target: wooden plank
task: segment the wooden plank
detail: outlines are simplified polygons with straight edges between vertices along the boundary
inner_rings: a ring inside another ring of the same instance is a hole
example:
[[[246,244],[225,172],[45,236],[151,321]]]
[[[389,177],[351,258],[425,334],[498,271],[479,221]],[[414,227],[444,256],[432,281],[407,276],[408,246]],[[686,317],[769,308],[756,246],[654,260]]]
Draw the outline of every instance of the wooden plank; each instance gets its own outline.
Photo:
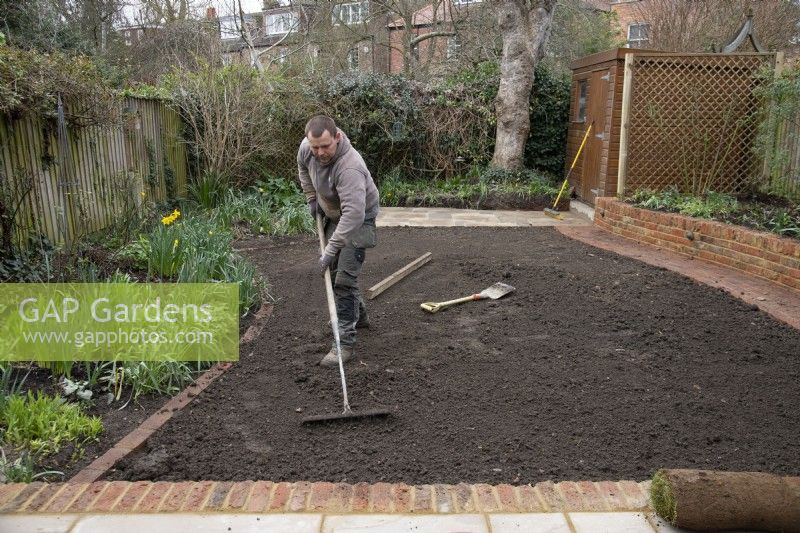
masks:
[[[432,256],[432,252],[427,252],[420,257],[373,286],[367,290],[368,299],[373,299],[386,290],[407,276],[411,273],[430,261]]]

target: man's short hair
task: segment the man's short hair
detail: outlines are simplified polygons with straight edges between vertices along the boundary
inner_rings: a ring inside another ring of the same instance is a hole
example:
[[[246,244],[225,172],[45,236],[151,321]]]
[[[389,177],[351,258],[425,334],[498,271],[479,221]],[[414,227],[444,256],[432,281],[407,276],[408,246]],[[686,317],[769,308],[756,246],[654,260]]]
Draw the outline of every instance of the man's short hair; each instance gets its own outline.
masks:
[[[323,135],[324,131],[328,131],[333,136],[335,136],[337,132],[337,127],[333,119],[324,115],[317,115],[310,119],[306,125],[305,130],[305,134],[307,137],[310,132],[313,138],[317,138]]]

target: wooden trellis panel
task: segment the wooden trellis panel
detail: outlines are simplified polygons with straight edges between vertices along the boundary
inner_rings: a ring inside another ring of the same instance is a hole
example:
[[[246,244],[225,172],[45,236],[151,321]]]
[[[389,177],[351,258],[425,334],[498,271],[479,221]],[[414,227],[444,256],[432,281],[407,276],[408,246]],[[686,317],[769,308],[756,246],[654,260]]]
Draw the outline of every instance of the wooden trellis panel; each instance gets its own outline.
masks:
[[[626,166],[619,170],[626,192],[642,189],[662,190],[674,185],[684,192],[700,193],[704,192],[737,193],[761,181],[763,167],[752,152],[762,104],[753,91],[768,79],[775,62],[775,54],[686,54],[642,53],[633,55],[627,75],[631,76],[627,116]]]

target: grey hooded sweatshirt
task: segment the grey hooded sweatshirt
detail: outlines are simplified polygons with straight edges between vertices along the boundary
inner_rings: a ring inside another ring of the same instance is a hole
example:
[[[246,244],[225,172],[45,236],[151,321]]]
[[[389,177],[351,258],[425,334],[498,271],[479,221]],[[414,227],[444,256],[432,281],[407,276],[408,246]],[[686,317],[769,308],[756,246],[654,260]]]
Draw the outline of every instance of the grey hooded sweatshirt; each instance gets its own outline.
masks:
[[[362,225],[365,219],[372,219],[377,216],[379,208],[379,196],[377,188],[363,159],[343,132],[339,131],[342,135],[332,159],[327,164],[323,164],[313,157],[309,142],[307,138],[302,141],[297,155],[298,171],[301,185],[307,201],[316,200],[326,216],[337,223],[336,229],[330,238],[325,250],[326,255],[336,255]]]

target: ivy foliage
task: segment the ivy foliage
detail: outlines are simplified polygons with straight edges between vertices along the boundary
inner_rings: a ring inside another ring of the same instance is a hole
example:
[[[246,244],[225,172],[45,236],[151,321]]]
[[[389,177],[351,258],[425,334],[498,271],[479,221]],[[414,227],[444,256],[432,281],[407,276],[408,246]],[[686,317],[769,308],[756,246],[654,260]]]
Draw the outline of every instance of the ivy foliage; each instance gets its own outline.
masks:
[[[346,133],[354,147],[359,150],[373,174],[381,175],[410,158],[414,146],[414,140],[419,132],[419,103],[415,97],[412,82],[402,77],[393,75],[343,73],[317,85],[312,98],[320,103],[325,110]]]
[[[524,166],[555,174],[561,174],[564,169],[569,114],[571,81],[568,75],[541,63],[536,68],[530,108],[531,130],[525,149]]]
[[[409,177],[434,177],[458,172],[458,161],[470,166],[487,166],[494,151],[496,120],[494,105],[500,79],[499,65],[495,62],[484,62],[466,68],[440,81],[423,84],[393,75],[345,73],[315,84],[309,96],[319,104],[320,111],[333,117],[364,157],[374,176],[378,177],[398,172]],[[525,149],[525,167],[560,175],[563,170],[569,108],[570,77],[541,63],[537,68],[528,111],[531,118],[531,133]]]
[[[0,112],[14,118],[30,113],[46,118],[55,118],[57,111],[57,103],[59,93],[63,102],[72,104],[66,110],[67,120],[74,126],[108,124],[116,120],[119,115],[119,95],[105,72],[90,58],[79,56],[67,56],[61,52],[45,53],[0,45]]]

